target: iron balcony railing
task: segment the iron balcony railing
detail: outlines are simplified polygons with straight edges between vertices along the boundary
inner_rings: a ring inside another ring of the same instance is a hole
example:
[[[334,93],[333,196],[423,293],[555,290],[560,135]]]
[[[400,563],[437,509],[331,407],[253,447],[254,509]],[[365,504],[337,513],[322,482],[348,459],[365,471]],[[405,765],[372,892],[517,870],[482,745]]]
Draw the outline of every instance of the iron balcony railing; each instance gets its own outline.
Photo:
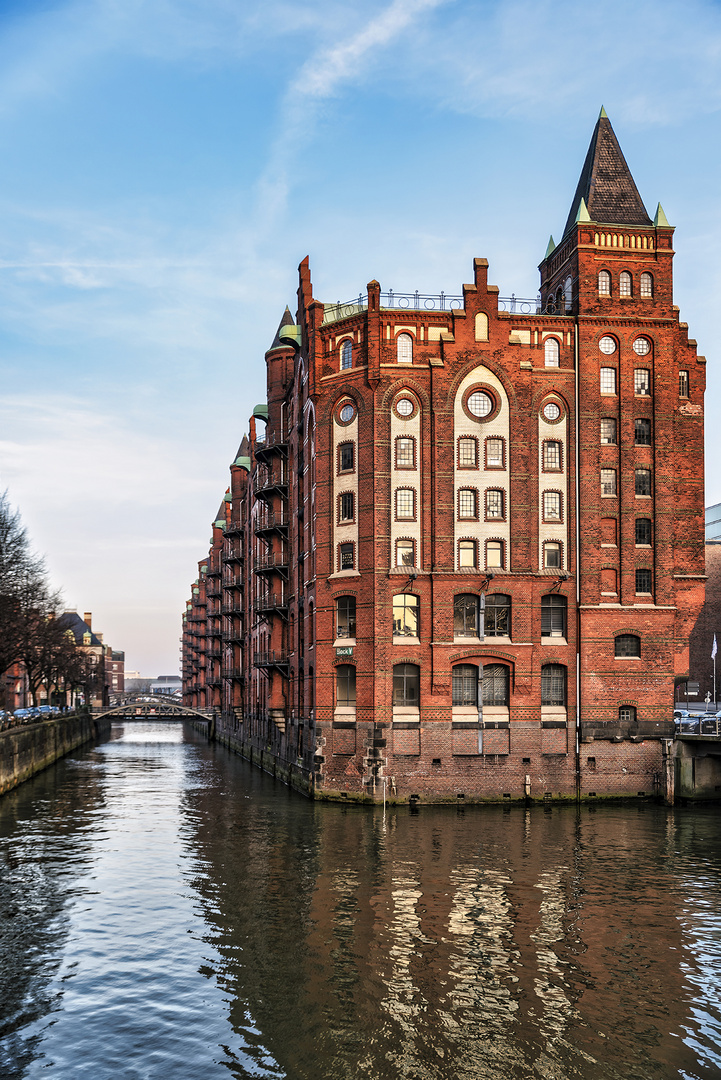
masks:
[[[284,609],[288,607],[288,600],[282,594],[276,593],[269,593],[256,600],[255,605],[256,612],[263,612]]]
[[[286,513],[281,511],[268,513],[256,519],[254,525],[256,535],[263,532],[279,530],[287,532],[289,525],[289,517]]]
[[[245,550],[241,539],[237,538],[231,538],[227,543],[223,554],[226,561],[243,561],[245,557]]]
[[[243,668],[237,667],[233,667],[229,668],[226,668],[224,672],[224,677],[239,681],[243,680],[245,678],[245,674]]]
[[[256,438],[255,445],[255,455],[257,459],[265,460],[274,453],[278,453],[284,456],[287,454],[287,441],[286,437],[271,430],[266,432],[264,438]]]
[[[380,294],[381,309],[447,312],[464,308],[463,296],[443,293],[435,294],[425,294],[418,291],[409,293],[390,291]],[[565,299],[557,300],[550,297],[542,302],[540,295],[533,299],[520,298],[513,295],[498,299],[498,310],[513,314],[552,315],[570,315],[572,310],[570,301]],[[361,293],[350,301],[324,305],[323,324],[328,324],[359,314],[367,309],[368,301],[367,293]]]
[[[232,521],[226,525],[224,534],[226,538],[242,535],[245,529],[245,524],[241,522],[236,522]]]
[[[285,467],[275,468],[270,468],[262,467],[257,469],[253,477],[253,491],[257,495],[267,491],[287,489],[288,484],[287,473]]]
[[[225,571],[223,579],[223,586],[226,588],[233,588],[242,587],[244,583],[244,575],[240,572],[228,567]]]
[[[274,651],[254,652],[254,666],[260,668],[287,668],[289,660],[287,652]]]
[[[254,556],[254,570],[259,573],[268,571],[277,570],[282,573],[287,573],[289,564],[289,555],[284,552],[276,552],[275,551]]]
[[[239,604],[233,604],[235,605],[224,606],[222,610],[224,615],[228,616],[239,615],[244,615],[244,607]]]

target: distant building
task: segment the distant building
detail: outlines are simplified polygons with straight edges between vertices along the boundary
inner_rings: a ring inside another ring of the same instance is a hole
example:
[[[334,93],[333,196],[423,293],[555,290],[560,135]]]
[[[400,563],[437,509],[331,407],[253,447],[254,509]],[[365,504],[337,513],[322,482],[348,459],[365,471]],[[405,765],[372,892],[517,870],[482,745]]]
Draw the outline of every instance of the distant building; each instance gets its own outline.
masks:
[[[714,542],[721,542],[721,502],[706,508],[705,515],[705,538],[707,543]]]
[[[160,676],[151,682],[150,689],[152,693],[159,694],[167,694],[180,693],[182,690],[182,678],[178,675]]]

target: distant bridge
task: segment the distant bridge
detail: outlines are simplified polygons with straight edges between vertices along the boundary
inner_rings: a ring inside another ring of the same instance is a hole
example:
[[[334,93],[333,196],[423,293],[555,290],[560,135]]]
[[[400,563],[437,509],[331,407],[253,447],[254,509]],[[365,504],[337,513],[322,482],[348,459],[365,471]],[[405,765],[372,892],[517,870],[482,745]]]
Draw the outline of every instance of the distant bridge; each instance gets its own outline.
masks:
[[[211,722],[215,714],[213,710],[198,710],[185,706],[168,694],[146,693],[129,694],[125,702],[114,706],[93,709],[93,715],[128,721],[171,720],[176,721],[185,719]]]

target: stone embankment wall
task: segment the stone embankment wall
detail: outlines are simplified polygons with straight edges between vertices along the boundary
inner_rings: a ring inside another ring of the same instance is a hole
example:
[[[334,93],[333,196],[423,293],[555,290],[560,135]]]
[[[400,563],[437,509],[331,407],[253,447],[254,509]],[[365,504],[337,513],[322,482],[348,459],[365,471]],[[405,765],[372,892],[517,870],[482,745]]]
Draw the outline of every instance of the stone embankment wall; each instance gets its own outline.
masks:
[[[282,746],[263,745],[258,738],[245,733],[244,725],[226,717],[219,717],[210,737],[246,759],[250,762],[294,789],[309,797],[315,796],[312,772],[307,761],[302,757],[293,761],[288,758],[284,739]]]
[[[110,720],[100,717],[96,719],[86,714],[74,715],[20,727],[12,728],[0,734],[0,795],[4,794],[82,745],[110,734]]]

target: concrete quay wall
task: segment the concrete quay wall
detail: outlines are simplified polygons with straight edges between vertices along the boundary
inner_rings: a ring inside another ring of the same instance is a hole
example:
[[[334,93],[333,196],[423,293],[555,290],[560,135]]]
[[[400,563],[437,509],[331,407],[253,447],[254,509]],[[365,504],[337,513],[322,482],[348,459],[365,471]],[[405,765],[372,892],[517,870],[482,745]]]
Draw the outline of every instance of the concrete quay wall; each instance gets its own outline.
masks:
[[[102,717],[95,718],[85,714],[73,715],[40,722],[27,726],[12,728],[0,733],[0,795],[6,793],[77,748],[98,738],[108,736],[110,732],[110,720]]]

